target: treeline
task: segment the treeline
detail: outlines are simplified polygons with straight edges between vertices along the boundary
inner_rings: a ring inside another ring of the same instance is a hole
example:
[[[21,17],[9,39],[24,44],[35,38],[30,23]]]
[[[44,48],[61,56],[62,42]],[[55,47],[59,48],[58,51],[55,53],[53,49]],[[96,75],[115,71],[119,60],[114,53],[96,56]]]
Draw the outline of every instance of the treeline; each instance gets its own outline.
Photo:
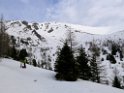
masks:
[[[81,79],[95,82],[99,83],[103,83],[108,85],[108,81],[105,76],[106,74],[104,65],[101,64],[104,59],[100,59],[100,55],[102,50],[94,43],[93,42],[89,49],[91,52],[90,56],[86,53],[85,48],[82,47],[78,48],[78,55],[76,56],[74,56],[75,54],[72,47],[70,47],[70,46],[67,41],[66,41],[61,49],[59,50],[55,64],[55,71],[56,73],[55,78],[58,80],[75,81],[78,79]],[[120,79],[119,78],[118,73],[115,73],[114,74],[112,86],[119,88],[122,88]],[[107,54],[108,61],[109,59],[111,63],[114,64],[116,63],[114,56],[115,47],[114,49],[112,44],[111,49],[111,54]],[[116,72],[119,70],[115,69],[114,68],[115,72]],[[121,60],[123,57],[124,56],[120,56]],[[122,52],[118,52],[120,53]],[[119,54],[121,55],[123,54]]]
[[[75,58],[72,50],[71,47],[69,47],[67,42],[65,42],[63,48],[59,51],[56,62],[55,61],[55,66],[56,76],[55,76],[57,80],[64,80],[71,81],[75,81],[79,78],[86,80],[93,80],[91,81],[100,83],[100,71],[102,67],[101,68],[97,65],[99,65],[99,62],[98,62],[96,54],[94,53],[90,59],[88,57],[86,53],[84,48],[82,46],[78,49],[79,51],[79,55]]]
[[[3,16],[1,16],[0,23],[0,58],[9,58],[10,57],[14,59],[14,60],[18,60],[22,62],[23,62],[23,67],[26,68],[26,61],[25,60],[27,59],[25,59],[28,55],[27,51],[26,50],[26,49],[17,50],[15,47],[15,43],[13,37],[10,37],[6,32],[7,28],[5,24],[5,22],[3,18]]]
[[[0,58],[11,58],[15,60],[20,61],[20,67],[25,68],[26,68],[26,64],[28,64],[32,65],[36,67],[40,67],[46,69],[52,70],[51,63],[50,64],[51,60],[51,59],[50,55],[47,55],[47,50],[48,52],[49,48],[41,48],[40,50],[41,54],[41,58],[43,59],[39,60],[36,60],[35,56],[34,56],[32,51],[32,47],[34,47],[34,45],[30,43],[29,43],[31,39],[30,37],[26,39],[21,38],[13,36],[8,35],[6,32],[8,28],[7,26],[6,28],[6,23],[3,17],[4,16],[1,16],[0,21]],[[27,46],[24,48],[20,48],[21,45]],[[24,21],[21,22],[26,25],[27,23]]]
[[[4,57],[8,55],[9,54],[9,50],[10,46],[9,45],[9,40],[10,42],[8,34],[6,33],[6,29],[3,19],[3,17],[1,17],[0,22],[0,57]]]
[[[76,40],[75,42],[75,37],[71,30],[69,30],[67,35],[67,39],[66,41],[62,40],[62,41],[64,44],[62,48],[58,50],[57,59],[56,57],[55,65],[56,79],[58,80],[75,81],[79,78],[85,80],[87,80],[99,83],[103,83],[103,79],[104,81],[104,83],[108,84],[108,80],[105,79],[105,72],[104,74],[105,69],[103,65],[101,64],[103,60],[108,60],[112,63],[110,64],[117,64],[116,59],[115,57],[118,52],[121,61],[123,61],[123,59],[124,47],[123,49],[124,44],[119,44],[109,40],[102,45],[102,48],[98,47],[98,46],[94,41],[92,42],[90,42],[89,46],[88,51],[90,51],[90,55],[86,53],[85,49],[82,45],[77,49],[74,48],[77,44]],[[32,58],[31,53],[28,53],[26,49],[22,49],[18,50],[16,47],[19,45],[17,43],[16,45],[16,40],[13,35],[10,37],[6,32],[7,28],[4,23],[3,17],[1,17],[0,24],[0,57],[10,57],[21,62],[21,65],[19,65],[23,68],[26,68],[26,63],[32,65],[43,68],[47,69],[52,70],[51,66],[50,64],[51,60],[50,56],[47,56],[47,53],[42,51],[50,50],[46,49],[41,49],[42,55],[42,60],[40,64],[38,61],[37,63],[35,58]],[[117,73],[115,73],[115,76],[113,82],[113,86],[115,87],[122,88],[119,77]],[[106,55],[106,59],[102,58],[103,59],[100,59],[100,55],[102,51],[102,55]],[[103,47],[106,47],[107,46],[111,51],[109,54],[108,51]],[[24,42],[22,39],[21,42],[25,43],[29,43],[28,42]],[[115,72],[117,72],[117,69],[115,69]],[[74,55],[77,54],[79,55]],[[32,47],[31,45],[30,47]],[[76,50],[76,54],[75,52]]]

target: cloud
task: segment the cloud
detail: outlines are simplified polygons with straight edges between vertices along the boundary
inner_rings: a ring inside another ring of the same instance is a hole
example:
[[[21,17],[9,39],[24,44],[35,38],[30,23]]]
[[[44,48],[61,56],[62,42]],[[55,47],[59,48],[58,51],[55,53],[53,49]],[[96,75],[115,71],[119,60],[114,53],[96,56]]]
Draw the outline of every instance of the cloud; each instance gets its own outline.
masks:
[[[122,28],[124,24],[124,11],[123,13],[124,7],[124,0],[0,0],[0,13],[2,13],[4,14],[6,19],[8,19],[19,20],[17,19],[32,21],[41,21],[39,22],[48,21],[54,21],[71,23],[84,25],[93,26],[109,26],[116,27],[114,26],[120,27]]]
[[[51,4],[47,2],[51,0],[0,0],[0,15],[1,13],[4,14],[5,19],[10,20],[22,20],[33,21],[37,21],[41,22],[47,19],[45,19],[45,18],[47,6],[48,8],[50,5]]]
[[[47,18],[49,18],[49,20],[53,20],[66,22],[75,23],[86,25],[97,26],[115,26],[124,25],[124,14],[123,9],[124,11],[124,0],[60,0],[60,2],[53,6],[48,9],[47,14]]]
[[[20,0],[22,3],[27,4],[31,1],[29,0]]]

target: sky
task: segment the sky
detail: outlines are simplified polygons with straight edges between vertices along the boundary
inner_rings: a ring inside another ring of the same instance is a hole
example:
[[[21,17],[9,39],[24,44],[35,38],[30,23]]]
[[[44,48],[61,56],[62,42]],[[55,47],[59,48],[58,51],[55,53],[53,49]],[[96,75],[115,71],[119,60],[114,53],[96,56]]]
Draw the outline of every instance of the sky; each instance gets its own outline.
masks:
[[[105,26],[120,27],[124,28],[124,0],[0,0],[0,14],[3,14],[5,19],[10,20],[22,20],[33,21],[44,22],[49,21],[64,22],[68,23],[84,25],[93,26]]]

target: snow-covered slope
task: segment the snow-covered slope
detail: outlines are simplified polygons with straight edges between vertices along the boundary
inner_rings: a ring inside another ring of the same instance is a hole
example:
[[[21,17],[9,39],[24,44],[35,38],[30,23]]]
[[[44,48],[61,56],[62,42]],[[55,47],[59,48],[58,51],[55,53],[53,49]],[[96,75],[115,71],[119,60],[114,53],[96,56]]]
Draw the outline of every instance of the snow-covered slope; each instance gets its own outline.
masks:
[[[118,44],[118,45],[122,47],[123,53],[124,55],[124,31],[122,31],[110,34],[102,35],[94,34],[96,33],[109,32],[111,29],[104,27],[92,27],[76,25],[64,23],[58,23],[54,22],[46,23],[29,23],[25,21],[8,21],[7,23],[6,21],[7,32],[12,38],[13,36],[15,40],[14,41],[16,42],[15,47],[20,50],[23,48],[25,48],[30,55],[30,58],[28,59],[36,59],[37,63],[43,68],[50,69],[54,69],[54,64],[55,62],[58,49],[59,48],[61,48],[63,44],[63,40],[65,40],[70,30],[74,35],[74,39],[77,43],[75,47],[79,48],[82,44],[84,48],[85,46],[86,53],[89,54],[90,54],[91,50],[90,52],[89,48],[92,44],[92,42],[96,43],[97,45],[100,49],[100,60],[103,59],[105,60],[103,61],[101,61],[104,66],[105,64],[106,80],[109,82],[110,86],[114,78],[114,74],[113,73],[114,69],[118,69],[118,73],[121,80],[122,85],[124,86],[124,57],[122,62],[121,59],[120,61],[119,54],[114,56],[117,62],[116,64],[111,64],[111,62],[107,60],[106,59],[108,54],[111,53],[111,49],[110,49],[112,41],[113,42],[114,42]],[[103,55],[102,51],[103,49],[107,51],[108,53],[104,55]]]
[[[54,77],[55,73],[51,71],[46,70],[27,65],[27,68],[25,69],[20,68],[20,66],[19,62],[8,59],[2,59],[2,62],[0,62],[0,93],[124,93],[124,91],[123,90],[114,88],[109,86],[93,83],[87,81],[79,80],[75,82],[74,82],[56,81]]]
[[[41,63],[41,61],[43,61],[44,57],[43,59],[44,53],[47,58],[47,60],[50,59],[51,63],[54,63],[55,61],[57,48],[62,46],[63,44],[63,42],[61,42],[67,38],[67,34],[70,30],[75,36],[75,40],[77,43],[77,47],[78,47],[82,44],[84,47],[86,42],[90,42],[94,40],[99,43],[104,41],[105,40],[110,39],[116,41],[114,40],[119,40],[120,38],[124,40],[123,34],[124,36],[124,31],[107,35],[97,35],[93,33],[98,33],[109,32],[110,30],[109,28],[103,27],[92,27],[76,25],[64,23],[58,23],[54,22],[48,23],[29,23],[25,21],[8,21],[6,24],[7,28],[7,32],[10,36],[14,36],[14,37],[16,40],[16,48],[20,49],[19,50],[23,48],[26,48],[28,52],[29,53],[33,56],[31,57],[34,58],[38,61],[37,62]]]

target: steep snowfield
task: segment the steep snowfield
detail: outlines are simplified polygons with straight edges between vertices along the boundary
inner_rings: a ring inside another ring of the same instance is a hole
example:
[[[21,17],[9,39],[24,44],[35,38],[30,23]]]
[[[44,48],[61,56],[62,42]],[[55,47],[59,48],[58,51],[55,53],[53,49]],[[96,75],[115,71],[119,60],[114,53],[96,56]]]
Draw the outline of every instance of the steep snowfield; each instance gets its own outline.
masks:
[[[27,68],[25,69],[20,68],[20,66],[19,62],[8,59],[2,59],[0,63],[0,93],[124,93],[124,90],[118,89],[108,86],[99,84],[86,81],[80,80],[74,82],[56,81],[54,77],[55,73],[51,71],[46,70],[38,68],[37,68],[27,65]]]

